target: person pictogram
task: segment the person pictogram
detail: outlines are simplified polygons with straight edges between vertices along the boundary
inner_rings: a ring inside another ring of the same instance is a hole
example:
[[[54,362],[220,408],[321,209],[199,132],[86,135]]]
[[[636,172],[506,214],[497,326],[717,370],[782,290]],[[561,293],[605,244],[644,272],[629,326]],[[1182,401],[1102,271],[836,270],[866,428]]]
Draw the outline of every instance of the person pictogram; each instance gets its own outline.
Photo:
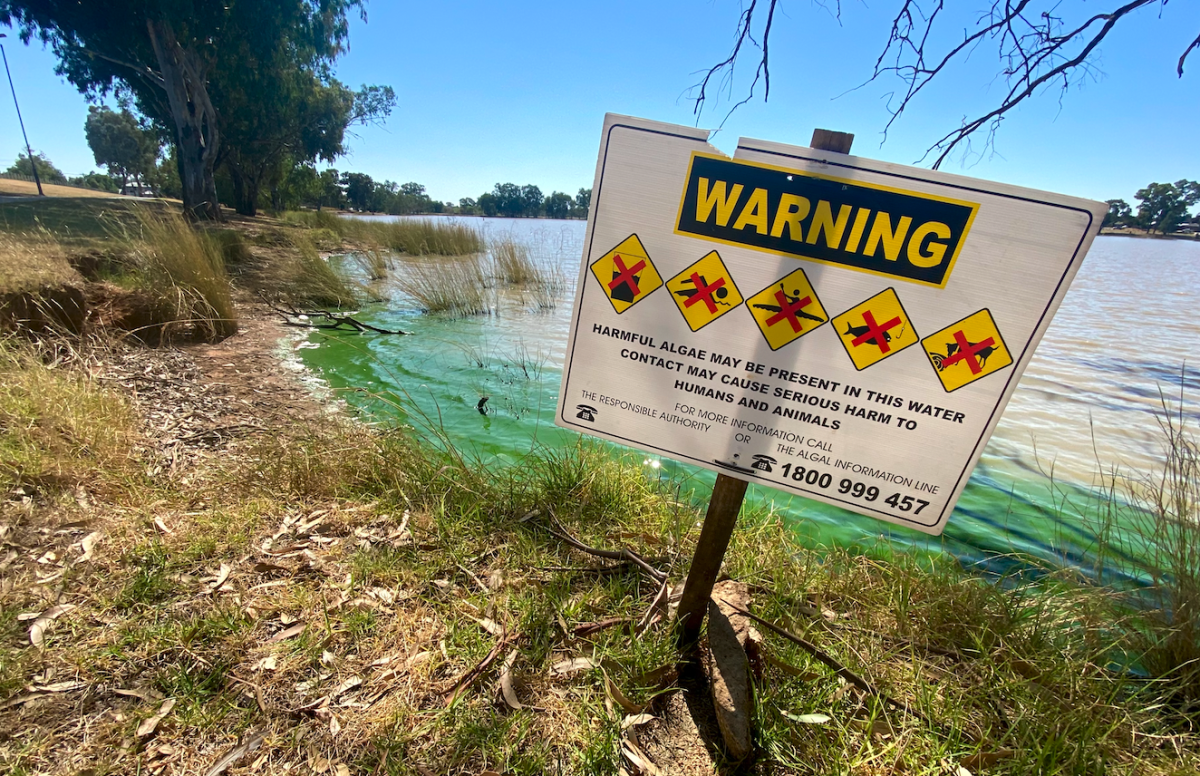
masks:
[[[984,309],[926,338],[923,342],[928,357],[945,389],[953,391],[1012,364],[1012,358],[989,311]]]
[[[741,304],[743,299],[727,268],[716,251],[712,251],[670,279],[666,284],[678,308],[692,331],[697,331]]]
[[[590,268],[616,313],[621,314],[663,285],[663,281],[645,248],[636,234],[632,234],[591,264]]]
[[[710,313],[716,313],[718,304],[729,306],[724,300],[728,295],[729,291],[725,287],[725,278],[717,278],[711,285],[702,275],[693,272],[690,277],[681,282],[685,284],[691,284],[692,288],[684,288],[673,293],[684,298],[684,306],[689,307],[702,301],[704,302]]]
[[[894,288],[889,288],[834,317],[833,322],[839,339],[856,368],[861,371],[917,343],[919,338]]]
[[[763,289],[748,300],[748,309],[772,350],[777,350],[821,326],[827,321],[828,316],[806,275],[802,269],[797,269]]]
[[[753,303],[752,308],[765,310],[776,313],[766,320],[766,326],[774,326],[783,321],[787,321],[791,327],[793,332],[801,332],[803,328],[801,318],[818,323],[824,323],[825,319],[804,311],[814,301],[812,296],[801,296],[800,290],[796,289],[789,293],[781,281],[779,289],[774,292],[775,304]]]

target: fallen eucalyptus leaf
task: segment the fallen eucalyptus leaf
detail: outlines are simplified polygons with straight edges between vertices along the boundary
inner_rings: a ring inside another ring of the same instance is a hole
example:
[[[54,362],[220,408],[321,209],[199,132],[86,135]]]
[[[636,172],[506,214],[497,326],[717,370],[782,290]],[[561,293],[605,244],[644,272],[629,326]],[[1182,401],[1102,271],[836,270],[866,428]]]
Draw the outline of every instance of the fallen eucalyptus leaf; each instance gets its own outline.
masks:
[[[45,631],[54,620],[63,614],[74,609],[76,605],[68,604],[59,604],[44,611],[35,619],[30,629],[29,635],[30,643],[36,647],[43,647]]]
[[[978,752],[961,759],[961,765],[968,769],[977,769],[990,766],[1001,760],[1010,758],[1016,755],[1016,751],[1008,748],[987,752]]]
[[[786,712],[782,712],[784,716],[796,722],[803,724],[823,725],[831,721],[831,717],[825,714],[817,713],[797,715]]]
[[[627,697],[611,679],[605,670],[604,674],[606,690],[610,698],[629,714],[639,714],[644,712],[646,707],[642,705],[635,704]]]
[[[513,710],[519,710],[524,708],[517,697],[513,684],[512,673],[512,669],[518,655],[518,649],[513,649],[506,658],[502,666],[500,677],[500,684],[501,694],[506,705]]]
[[[170,712],[176,704],[176,699],[169,698],[162,703],[157,714],[143,721],[139,726],[136,732],[137,738],[147,738],[154,734],[159,724]]]
[[[649,723],[658,717],[647,713],[626,716],[621,723],[621,730],[623,731],[633,727]]]
[[[216,761],[210,769],[203,776],[219,776],[239,761],[245,755],[258,749],[264,738],[264,734],[260,732],[254,732],[249,735],[244,742],[232,748]]]
[[[576,658],[564,660],[556,664],[551,667],[551,674],[557,676],[563,676],[593,668],[598,665],[592,658],[584,657],[578,657]]]

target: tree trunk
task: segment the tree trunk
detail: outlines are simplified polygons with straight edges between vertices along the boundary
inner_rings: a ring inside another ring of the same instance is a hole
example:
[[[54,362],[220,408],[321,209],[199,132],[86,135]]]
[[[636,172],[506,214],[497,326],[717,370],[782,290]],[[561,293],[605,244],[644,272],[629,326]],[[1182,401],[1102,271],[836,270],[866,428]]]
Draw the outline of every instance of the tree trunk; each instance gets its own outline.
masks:
[[[220,221],[220,212],[215,186],[214,169],[219,143],[216,112],[207,93],[205,67],[195,52],[183,50],[169,24],[163,21],[147,20],[147,28],[159,67],[176,130],[176,143],[185,214],[189,217]]]
[[[235,209],[238,214],[251,217],[257,216],[257,204],[260,188],[260,183],[253,174],[245,174],[237,164],[227,160],[225,166],[229,174],[234,189]]]

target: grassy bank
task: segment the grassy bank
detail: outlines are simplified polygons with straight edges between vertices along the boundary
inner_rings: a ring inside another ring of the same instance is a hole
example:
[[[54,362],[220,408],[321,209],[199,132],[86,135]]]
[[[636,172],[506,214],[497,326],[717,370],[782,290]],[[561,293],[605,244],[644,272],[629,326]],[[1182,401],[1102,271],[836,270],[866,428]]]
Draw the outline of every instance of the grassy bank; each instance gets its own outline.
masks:
[[[653,742],[687,736],[670,726],[680,684],[670,618],[653,619],[659,584],[636,566],[592,557],[560,538],[599,548],[632,548],[679,590],[696,537],[699,514],[686,495],[643,476],[644,468],[586,442],[500,468],[443,451],[399,431],[377,431],[336,417],[273,425],[184,472],[153,465],[158,455],[132,405],[91,375],[107,355],[93,350],[47,365],[44,352],[7,344],[0,360],[0,456],[0,487],[16,495],[0,507],[8,553],[0,604],[0,757],[7,772],[202,773],[240,742],[258,741],[242,768],[363,773],[617,773],[630,729],[660,763],[668,752]],[[1068,570],[1048,573],[1037,585],[1015,578],[985,583],[949,560],[928,564],[881,545],[865,555],[801,549],[771,514],[744,515],[724,571],[749,589],[754,613],[805,639],[867,681],[874,691],[857,689],[797,644],[763,629],[754,652],[757,773],[1124,773],[1188,773],[1200,763],[1194,688],[1183,682],[1194,654],[1156,665],[1185,615],[1176,609],[1171,623],[1152,622],[1121,592],[1088,585]]]
[[[783,773],[946,774],[1181,774],[1200,770],[1200,551],[1200,454],[1181,413],[1166,416],[1163,469],[1114,486],[1113,519],[1142,525],[1141,532],[1109,536],[1096,561],[1143,558],[1153,569],[1140,586],[1115,589],[1066,567],[984,581],[949,558],[916,557],[882,543],[863,552],[802,546],[772,513],[744,513],[727,557],[724,588],[788,637],[759,624],[747,647],[754,681],[755,758],[740,766],[724,761],[706,689],[678,661],[671,615],[699,534],[699,498],[598,443],[539,450],[505,466],[464,456],[440,439],[420,438],[385,416],[367,425],[295,397],[272,404],[264,361],[243,361],[246,335],[200,346],[152,351],[93,333],[84,338],[0,341],[0,664],[0,769],[11,774],[206,774],[225,760],[231,773],[454,774]],[[328,225],[261,219],[203,234],[129,214],[122,232],[88,232],[78,211],[62,211],[77,231],[0,239],[0,256],[32,283],[134,284],[154,255],[183,254],[228,267],[234,308],[245,315],[251,292],[273,291],[338,305],[346,281],[315,247],[333,238],[340,251],[355,244]],[[534,286],[519,246],[490,247],[497,266],[476,249],[470,285]],[[463,259],[407,255],[394,271],[383,255],[363,255],[363,275],[401,273],[408,266],[451,267]],[[98,281],[79,280],[84,238],[103,260],[87,266]]]

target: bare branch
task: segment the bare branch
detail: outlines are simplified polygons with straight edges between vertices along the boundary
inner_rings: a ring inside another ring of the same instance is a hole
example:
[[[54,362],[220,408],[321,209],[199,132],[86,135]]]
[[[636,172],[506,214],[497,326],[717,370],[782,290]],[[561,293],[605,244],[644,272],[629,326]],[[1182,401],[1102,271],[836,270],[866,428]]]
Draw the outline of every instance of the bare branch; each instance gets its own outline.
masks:
[[[1186,60],[1192,51],[1200,47],[1200,34],[1189,45],[1185,50],[1178,61],[1177,72],[1179,77],[1183,77],[1184,65]]]
[[[984,135],[984,151],[993,149],[995,134],[1006,115],[1032,96],[1057,86],[1060,104],[1071,87],[1098,74],[1093,58],[1096,50],[1122,18],[1149,6],[1165,7],[1167,0],[1109,0],[1109,10],[1067,21],[1060,12],[1061,0],[984,0],[982,9],[957,41],[943,42],[947,7],[946,0],[900,0],[887,39],[868,78],[859,88],[888,76],[898,78],[903,88],[888,95],[888,116],[883,138],[931,82],[947,71],[965,64],[981,45],[995,46],[998,79],[1003,77],[1006,89],[991,109],[973,117],[964,117],[960,126],[948,132],[931,144],[922,159],[937,155],[932,167],[936,168],[958,149],[970,156],[972,136]],[[773,18],[779,0],[769,0],[765,12],[757,0],[751,0],[739,17],[734,46],[730,56],[707,71],[695,99],[695,114],[700,114],[709,96],[706,89],[715,78],[729,84],[739,57],[745,57],[746,41],[760,50],[759,62],[745,98],[731,107],[730,113],[753,98],[760,79],[765,85],[764,101],[770,96],[769,50]],[[1190,53],[1200,47],[1199,35],[1182,53],[1177,68],[1179,76]],[[761,44],[753,35],[760,21],[762,25]]]

